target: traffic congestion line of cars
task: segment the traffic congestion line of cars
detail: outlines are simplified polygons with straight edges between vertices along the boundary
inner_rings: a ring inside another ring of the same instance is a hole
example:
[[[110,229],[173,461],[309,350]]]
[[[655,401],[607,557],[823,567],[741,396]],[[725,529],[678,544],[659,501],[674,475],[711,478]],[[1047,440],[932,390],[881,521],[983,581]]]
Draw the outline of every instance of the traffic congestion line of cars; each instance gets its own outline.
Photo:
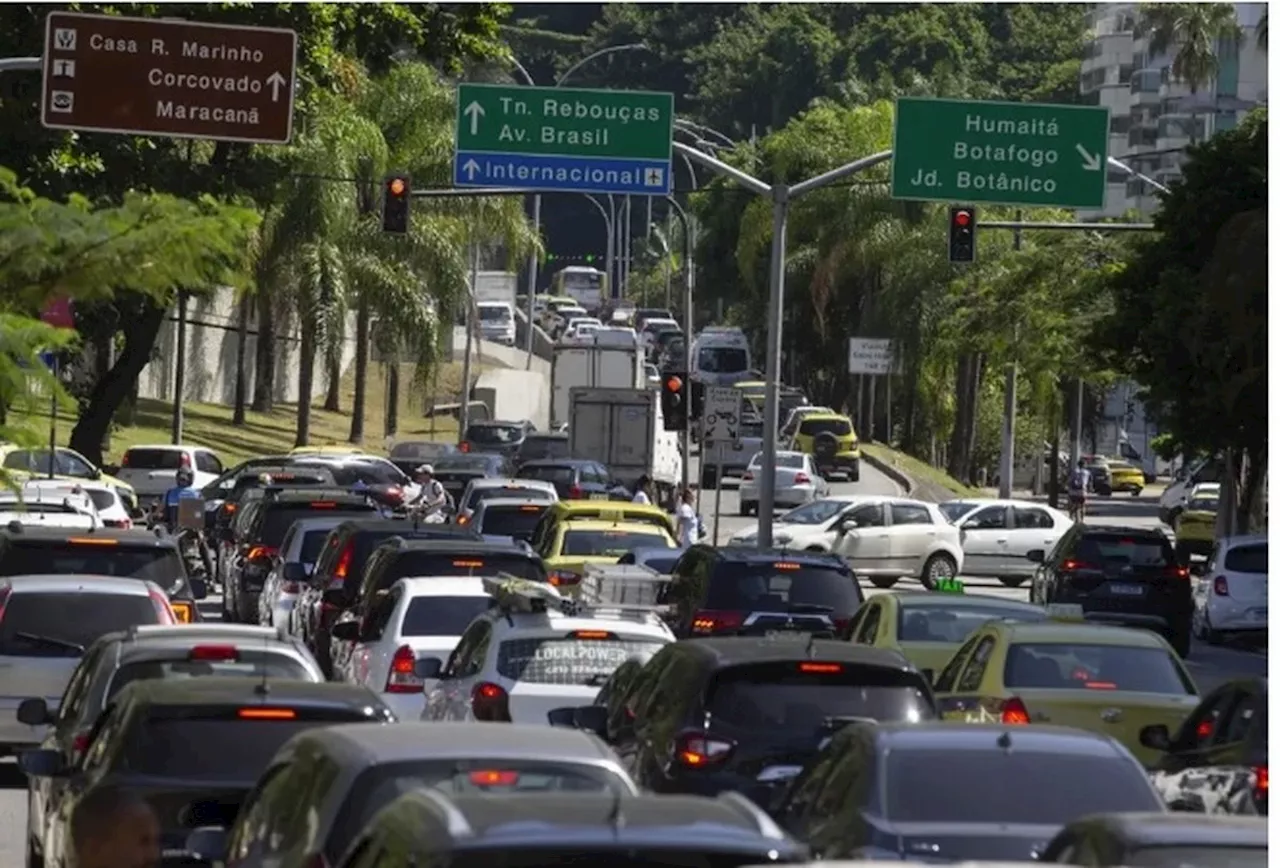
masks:
[[[819,499],[800,507],[825,518],[779,524],[786,546],[676,545],[671,515],[655,507],[606,499],[562,499],[553,480],[475,477],[459,493],[454,521],[430,522],[402,509],[405,497],[338,474],[364,462],[349,454],[302,454],[251,461],[204,485],[204,532],[215,538],[224,621],[203,621],[194,604],[207,592],[164,531],[19,526],[0,529],[0,733],[29,779],[27,865],[63,865],[71,858],[70,817],[87,794],[110,784],[133,787],[153,806],[170,859],[247,866],[406,866],[447,858],[460,865],[598,857],[634,864],[748,865],[830,859],[1119,864],[1086,856],[1080,842],[1092,835],[1126,858],[1154,847],[1189,865],[1264,858],[1268,778],[1265,679],[1239,679],[1203,697],[1181,659],[1192,612],[1189,579],[1166,538],[1128,529],[1069,526],[1049,545],[1054,525],[1015,502],[976,503],[962,511],[902,498]],[[1028,602],[970,594],[958,580],[976,534],[1028,531]],[[889,543],[897,572],[880,574],[860,540],[900,529],[909,546]],[[920,581],[920,590],[865,596],[858,578]],[[1206,813],[1203,824],[1161,822],[1171,810]],[[926,525],[945,546],[919,548]]]

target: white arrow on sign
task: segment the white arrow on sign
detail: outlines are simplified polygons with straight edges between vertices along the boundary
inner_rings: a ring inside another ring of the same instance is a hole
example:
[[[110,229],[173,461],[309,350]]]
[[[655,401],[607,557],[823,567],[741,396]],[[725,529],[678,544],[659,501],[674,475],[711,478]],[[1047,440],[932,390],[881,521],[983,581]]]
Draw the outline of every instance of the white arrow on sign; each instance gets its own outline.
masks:
[[[476,101],[472,101],[465,108],[463,113],[470,118],[470,131],[472,136],[478,134],[479,120],[485,115],[485,111],[481,105]]]
[[[278,102],[280,92],[280,88],[286,84],[286,80],[279,72],[275,72],[266,79],[266,83],[272,87],[272,102]]]
[[[466,173],[469,181],[474,180],[475,174],[480,168],[474,159],[469,159],[462,167]]]
[[[1101,171],[1102,161],[1099,155],[1090,152],[1080,144],[1076,144],[1076,149],[1084,160],[1083,169],[1089,171]]]

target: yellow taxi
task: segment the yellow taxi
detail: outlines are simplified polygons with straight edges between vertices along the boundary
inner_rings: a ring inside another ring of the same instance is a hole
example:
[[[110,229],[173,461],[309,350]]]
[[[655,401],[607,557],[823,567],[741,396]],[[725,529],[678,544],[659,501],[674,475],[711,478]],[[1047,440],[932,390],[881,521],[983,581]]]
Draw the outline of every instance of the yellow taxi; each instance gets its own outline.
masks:
[[[534,548],[544,561],[551,584],[570,594],[576,594],[587,566],[591,564],[616,564],[621,556],[636,548],[679,548],[672,533],[664,527],[647,522],[631,520],[610,520],[583,518],[571,518],[556,525],[552,532],[545,536],[541,547]]]
[[[1178,559],[1184,563],[1193,554],[1208,557],[1212,552],[1215,540],[1220,492],[1220,483],[1201,483],[1194,488],[1182,509],[1174,520],[1175,548]]]
[[[734,387],[742,393],[743,397],[756,404],[763,404],[765,396],[767,385],[764,381],[741,381],[734,384]]]
[[[1045,608],[1033,604],[989,596],[928,593],[887,593],[870,598],[855,613],[850,630],[853,643],[900,651],[931,682],[971,634],[988,621],[998,619],[1019,622],[1037,622],[1047,619]]]
[[[1051,620],[1035,623],[988,622],[975,631],[944,667],[934,686],[942,718],[959,722],[1002,722],[1006,724],[1053,724],[1079,728],[1115,738],[1150,768],[1160,761],[1161,753],[1140,744],[1142,729],[1160,723],[1174,732],[1199,702],[1195,683],[1170,645],[1161,636],[1148,631],[1084,622],[1079,606],[1049,605]]]
[[[106,473],[76,451],[65,447],[58,447],[54,449],[55,465],[53,478],[65,481],[72,480],[96,481],[115,488],[130,511],[136,510],[138,505],[136,492],[130,484]],[[18,478],[38,475],[47,477],[49,466],[49,451],[48,447],[28,448],[9,443],[0,443],[0,468]]]
[[[811,454],[819,471],[826,477],[832,475],[843,475],[851,482],[859,482],[860,470],[860,454],[859,441],[850,417],[836,413],[814,413],[805,416],[792,439],[791,450]]]
[[[1140,495],[1145,485],[1145,476],[1141,469],[1123,460],[1117,459],[1107,459],[1106,463],[1111,475],[1111,488],[1113,492],[1128,492],[1135,497]]]
[[[530,544],[535,550],[539,549],[545,538],[551,535],[557,526],[571,519],[595,519],[615,522],[632,521],[654,525],[665,529],[674,537],[678,533],[673,517],[661,508],[651,505],[617,501],[574,500],[556,502],[548,505],[531,534]]]

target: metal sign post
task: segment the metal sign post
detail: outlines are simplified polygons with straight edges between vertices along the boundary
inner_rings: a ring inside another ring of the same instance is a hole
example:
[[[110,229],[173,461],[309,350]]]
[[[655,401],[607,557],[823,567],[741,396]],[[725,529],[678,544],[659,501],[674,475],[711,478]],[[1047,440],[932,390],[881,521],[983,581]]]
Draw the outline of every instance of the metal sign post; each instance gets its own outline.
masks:
[[[704,460],[709,457],[708,453],[713,450],[716,467],[716,491],[714,503],[713,532],[713,543],[718,543],[724,456],[724,449],[733,447],[738,441],[740,429],[741,393],[736,387],[707,386],[702,420],[703,448]]]

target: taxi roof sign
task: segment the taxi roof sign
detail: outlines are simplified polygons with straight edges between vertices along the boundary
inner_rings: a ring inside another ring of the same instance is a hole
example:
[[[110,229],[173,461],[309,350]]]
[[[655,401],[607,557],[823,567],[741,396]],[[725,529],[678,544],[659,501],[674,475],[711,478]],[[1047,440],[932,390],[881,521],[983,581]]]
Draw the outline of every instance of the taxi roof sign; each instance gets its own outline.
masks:
[[[962,595],[965,594],[965,587],[963,581],[957,578],[943,578],[936,580],[934,590],[939,593],[958,594]]]
[[[1084,622],[1085,618],[1083,606],[1079,604],[1053,603],[1046,604],[1045,608],[1050,620],[1068,622]]]

